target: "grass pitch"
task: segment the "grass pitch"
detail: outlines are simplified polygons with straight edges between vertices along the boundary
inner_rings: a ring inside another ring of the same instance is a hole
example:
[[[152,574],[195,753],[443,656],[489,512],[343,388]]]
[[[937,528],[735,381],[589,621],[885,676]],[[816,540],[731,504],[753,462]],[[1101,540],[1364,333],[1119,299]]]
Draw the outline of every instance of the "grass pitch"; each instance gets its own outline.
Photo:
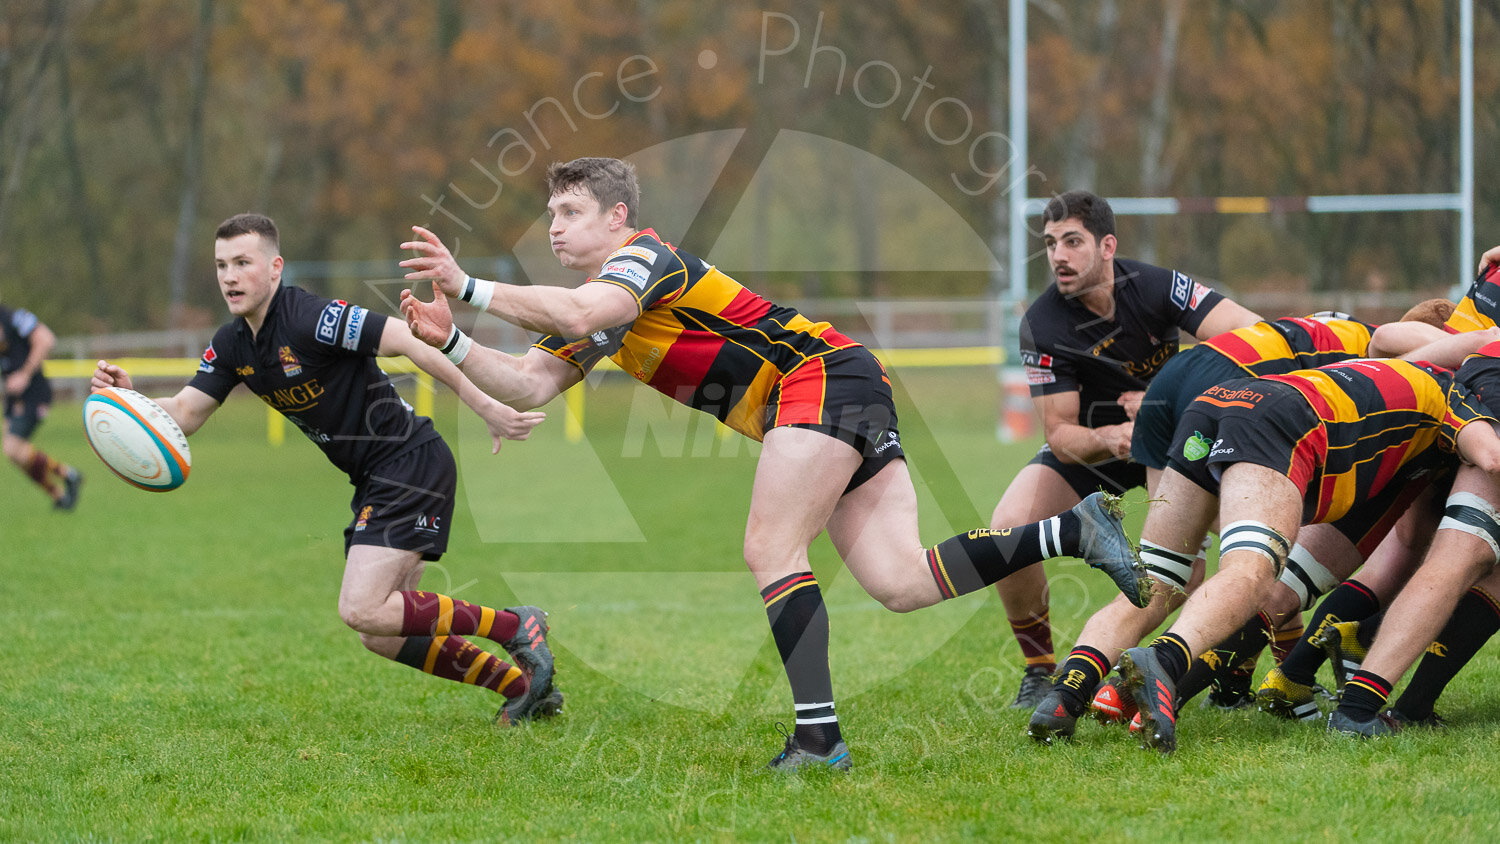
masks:
[[[491,456],[476,422],[440,397],[438,421],[459,456],[461,497],[449,553],[422,585],[497,607],[527,601],[549,609],[567,709],[559,719],[509,731],[489,726],[499,696],[422,675],[365,653],[335,613],[350,487],[294,429],[279,449],[266,445],[266,410],[240,393],[193,439],[194,474],[182,490],[160,496],[112,479],[83,442],[75,404],[58,406],[36,441],[90,474],[78,512],[57,515],[15,470],[0,478],[7,588],[0,593],[0,840],[708,840],[1129,839],[1495,840],[1500,793],[1491,762],[1500,740],[1500,672],[1489,649],[1453,685],[1439,707],[1453,727],[1360,744],[1251,712],[1184,711],[1179,752],[1169,759],[1139,750],[1121,729],[1081,723],[1075,743],[1042,749],[1023,737],[1027,712],[1006,709],[1018,679],[1018,655],[997,598],[986,592],[902,617],[885,611],[859,591],[821,540],[813,559],[831,608],[835,692],[856,765],[851,775],[770,776],[761,767],[781,747],[774,723],[791,721],[790,696],[751,579],[738,558],[756,448],[619,377],[589,387],[583,442],[566,441],[561,402],[535,438]],[[996,443],[993,372],[975,369],[904,374],[899,412],[921,499],[924,542],[984,523],[1004,486],[1036,445]],[[1064,653],[1087,615],[1111,596],[1107,578],[1075,561],[1053,562],[1053,616]],[[1130,509],[1134,526],[1145,510],[1138,496]]]

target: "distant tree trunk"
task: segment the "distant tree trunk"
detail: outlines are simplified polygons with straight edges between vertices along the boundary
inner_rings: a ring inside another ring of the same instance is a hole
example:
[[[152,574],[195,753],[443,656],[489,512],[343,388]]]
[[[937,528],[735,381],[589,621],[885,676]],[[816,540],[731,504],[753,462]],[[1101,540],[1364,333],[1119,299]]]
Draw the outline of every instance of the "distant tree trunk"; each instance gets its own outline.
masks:
[[[212,23],[213,0],[200,0],[198,22],[193,41],[193,53],[189,85],[191,99],[187,134],[184,149],[178,220],[169,275],[168,327],[175,327],[181,324],[188,280],[191,270],[192,247],[198,202],[202,187],[202,157],[204,116],[208,74],[207,55]]]
[[[1009,287],[1006,264],[1001,263],[1009,254],[1009,194],[1011,190],[1028,191],[1027,183],[1019,177],[1029,166],[1028,162],[1010,160],[1014,157],[1010,148],[995,144],[991,167],[1006,167],[1006,182],[999,182],[992,188],[987,202],[990,220],[987,241],[993,254],[994,265],[989,274],[991,295],[998,298],[1008,295]],[[1002,13],[1001,4],[988,0],[971,0],[971,8],[982,18],[989,37],[990,48],[986,58],[986,88],[985,111],[992,129],[1008,125],[1009,38],[1007,17]],[[1025,248],[1025,244],[1017,244],[1015,248]]]
[[[88,266],[89,311],[96,317],[105,318],[110,312],[101,253],[101,228],[88,194],[88,184],[77,140],[75,107],[72,99],[71,74],[66,43],[60,42],[58,50],[58,98],[61,115],[61,138],[72,191],[72,212],[77,223]]]
[[[1079,40],[1085,49],[1099,57],[1100,61],[1084,87],[1085,104],[1065,143],[1063,183],[1062,190],[1075,189],[1096,190],[1101,129],[1096,105],[1103,96],[1108,82],[1109,59],[1114,51],[1112,45],[1118,28],[1119,10],[1116,0],[1100,0],[1093,30],[1084,34]]]
[[[1165,5],[1161,36],[1151,99],[1143,128],[1143,139],[1141,155],[1141,196],[1158,196],[1165,192],[1171,179],[1172,167],[1164,159],[1166,140],[1171,119],[1171,92],[1186,0],[1168,0]],[[1146,217],[1145,238],[1132,248],[1132,254],[1147,262],[1156,262],[1156,217]]]
[[[0,50],[0,241],[4,236],[13,199],[20,191],[29,154],[41,131],[44,121],[41,109],[43,87],[41,83],[55,52],[63,27],[66,0],[51,0],[46,9],[41,35],[35,42],[35,50],[28,56],[18,55],[10,49]],[[25,67],[11,65],[18,58],[25,58]]]

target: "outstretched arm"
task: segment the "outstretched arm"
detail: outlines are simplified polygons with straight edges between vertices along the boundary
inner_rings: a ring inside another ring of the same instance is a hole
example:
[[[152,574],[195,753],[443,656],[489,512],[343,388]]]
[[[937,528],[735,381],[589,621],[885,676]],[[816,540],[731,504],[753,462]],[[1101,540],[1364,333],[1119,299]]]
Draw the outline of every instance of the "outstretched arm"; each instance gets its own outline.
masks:
[[[1200,324],[1194,335],[1198,340],[1205,340],[1225,332],[1247,327],[1261,321],[1260,316],[1226,297],[1217,303]]]
[[[184,386],[175,396],[154,399],[173,419],[187,436],[194,434],[221,405],[211,396],[192,386]],[[118,387],[124,389],[133,389],[132,382],[127,372],[118,366],[100,359],[91,379],[91,390],[96,392],[107,387]]]
[[[436,349],[418,340],[404,324],[389,318],[382,333],[378,351],[382,355],[404,355],[421,369],[447,386],[485,422],[492,438],[492,453],[498,453],[503,439],[525,440],[533,429],[547,417],[542,412],[519,412],[491,397],[474,384]]]
[[[1438,339],[1415,348],[1399,356],[1402,360],[1413,361],[1426,361],[1450,369],[1457,370],[1465,358],[1487,344],[1500,340],[1500,327],[1481,330],[1466,332],[1454,335],[1444,335]]]
[[[574,289],[544,285],[528,286],[486,282],[486,289],[492,292],[487,302],[475,302],[486,311],[508,322],[528,330],[570,338],[584,337],[594,332],[627,323],[639,316],[639,307],[634,297],[624,289],[611,284],[584,284]],[[415,251],[417,256],[402,261],[399,265],[410,270],[404,277],[411,280],[431,279],[435,288],[452,298],[462,298],[469,279],[449,250],[435,234],[425,228],[413,226],[417,239],[402,243],[400,248]]]
[[[583,374],[575,365],[535,348],[520,358],[473,342],[458,367],[466,378],[490,396],[515,408],[526,410],[542,406],[581,380]],[[409,289],[402,291],[400,306],[412,334],[428,346],[442,348],[453,333],[452,315],[447,298],[439,293],[433,302],[422,302]]]

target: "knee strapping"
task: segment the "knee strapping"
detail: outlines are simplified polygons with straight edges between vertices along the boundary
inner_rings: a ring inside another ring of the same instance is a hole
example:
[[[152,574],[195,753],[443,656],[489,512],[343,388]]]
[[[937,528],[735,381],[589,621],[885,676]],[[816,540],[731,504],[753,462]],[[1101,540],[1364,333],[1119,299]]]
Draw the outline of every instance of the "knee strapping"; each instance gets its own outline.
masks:
[[[1221,565],[1225,555],[1234,552],[1245,551],[1257,553],[1265,557],[1272,563],[1275,574],[1278,578],[1285,567],[1290,548],[1290,544],[1284,536],[1266,524],[1251,520],[1242,520],[1227,525],[1221,533],[1220,552]]]
[[[1180,589],[1185,589],[1192,573],[1195,556],[1177,553],[1142,539],[1140,547],[1140,559],[1150,574],[1158,580]]]
[[[1449,496],[1443,517],[1438,528],[1455,530],[1473,535],[1487,543],[1493,553],[1492,562],[1500,559],[1500,514],[1490,502],[1473,493],[1459,492]]]
[[[1279,580],[1297,595],[1301,603],[1301,610],[1307,611],[1313,608],[1318,598],[1330,591],[1339,583],[1339,579],[1316,559],[1309,550],[1299,543],[1293,546],[1289,554],[1285,569],[1281,574]]]

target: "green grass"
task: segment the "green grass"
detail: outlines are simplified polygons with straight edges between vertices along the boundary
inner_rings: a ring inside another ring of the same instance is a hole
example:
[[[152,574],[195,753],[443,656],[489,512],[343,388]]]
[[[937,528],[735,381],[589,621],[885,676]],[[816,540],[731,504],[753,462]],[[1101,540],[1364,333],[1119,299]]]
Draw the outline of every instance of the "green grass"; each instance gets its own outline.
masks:
[[[1140,750],[1121,730],[1084,723],[1073,745],[1040,749],[1023,737],[1026,713],[1006,709],[1017,681],[1017,653],[997,598],[985,593],[905,616],[885,612],[860,592],[822,541],[813,561],[831,604],[835,688],[857,766],[850,775],[772,776],[760,770],[781,744],[772,724],[790,719],[789,693],[739,550],[756,450],[617,378],[590,390],[583,443],[564,442],[560,405],[535,439],[490,456],[475,423],[440,399],[439,422],[460,456],[462,497],[449,553],[423,585],[495,606],[524,600],[549,608],[568,710],[558,720],[509,731],[490,727],[496,696],[422,675],[365,653],[335,614],[349,486],[295,430],[280,449],[265,445],[265,410],[239,394],[193,439],[194,473],[183,490],[159,496],[111,479],[80,437],[76,404],[59,406],[37,443],[91,473],[79,512],[55,515],[18,472],[0,482],[8,586],[0,595],[0,840],[701,840],[1133,839],[1494,840],[1500,819],[1492,758],[1500,740],[1496,663],[1487,651],[1443,698],[1452,729],[1360,744],[1253,713],[1190,709],[1182,715],[1180,752],[1168,760]],[[979,369],[908,375],[901,427],[918,476],[925,542],[987,520],[991,506],[1035,445],[995,442],[993,375]],[[1110,593],[1107,580],[1073,560],[1050,564],[1061,649]]]

